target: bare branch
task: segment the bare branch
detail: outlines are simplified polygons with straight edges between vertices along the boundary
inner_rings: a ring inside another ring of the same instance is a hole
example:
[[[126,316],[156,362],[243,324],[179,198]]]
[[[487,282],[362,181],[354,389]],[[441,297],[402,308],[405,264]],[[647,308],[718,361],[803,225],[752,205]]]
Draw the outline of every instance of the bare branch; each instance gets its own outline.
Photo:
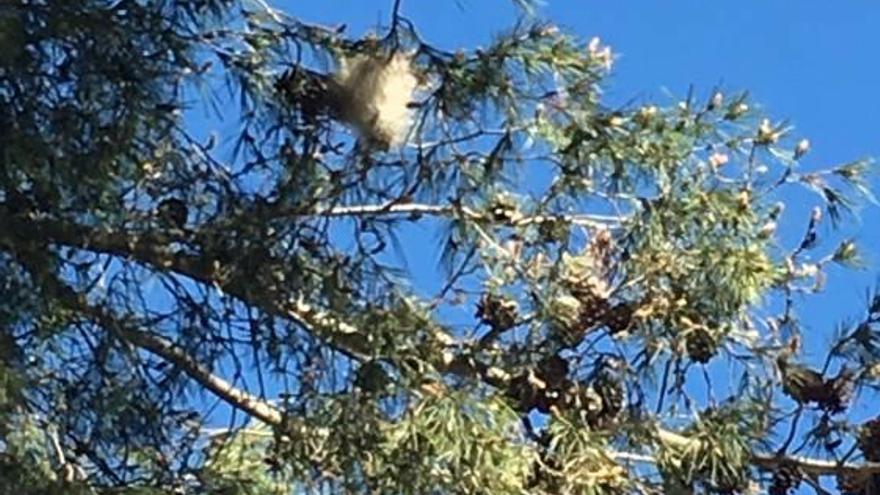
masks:
[[[459,212],[471,220],[487,220],[486,216],[478,211],[464,206],[390,202],[382,205],[369,205],[339,206],[313,212],[298,212],[282,213],[281,217],[343,217],[347,216],[364,217],[374,217],[404,215],[428,215],[442,217],[453,217]],[[522,217],[512,221],[507,225],[514,226],[523,226],[551,221],[559,221],[586,227],[601,228],[616,227],[625,219],[617,216],[593,214],[564,214],[552,215],[548,214]]]

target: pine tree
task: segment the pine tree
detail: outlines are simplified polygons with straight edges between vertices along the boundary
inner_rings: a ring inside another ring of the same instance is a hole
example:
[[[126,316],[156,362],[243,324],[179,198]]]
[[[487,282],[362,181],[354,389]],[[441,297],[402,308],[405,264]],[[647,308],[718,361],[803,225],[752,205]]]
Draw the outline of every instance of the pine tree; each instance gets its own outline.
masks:
[[[388,26],[367,35],[309,22],[255,0],[3,0],[0,14],[0,492],[93,494],[482,493],[498,494],[737,493],[790,493],[796,486],[837,479],[847,493],[870,493],[880,476],[878,419],[853,420],[845,413],[880,385],[880,296],[869,297],[865,316],[837,331],[823,365],[806,365],[799,349],[798,293],[815,292],[831,265],[859,266],[856,243],[820,244],[823,223],[841,224],[866,188],[867,159],[805,172],[810,142],[756,110],[747,96],[714,89],[671,104],[642,102],[611,108],[601,96],[615,53],[597,39],[582,40],[536,17],[533,4],[517,1],[526,19],[481,49],[443,50],[422,37],[397,0]],[[408,227],[434,229],[444,276],[436,292],[415,284],[399,252],[426,246]],[[782,186],[816,192],[816,208],[807,219],[784,214]],[[220,134],[201,137],[186,116],[193,109],[215,111],[209,126]],[[803,239],[791,247],[775,233],[784,223],[805,226]],[[543,190],[525,189],[526,167],[550,178]],[[733,384],[713,383],[709,401],[703,391],[720,370]]]

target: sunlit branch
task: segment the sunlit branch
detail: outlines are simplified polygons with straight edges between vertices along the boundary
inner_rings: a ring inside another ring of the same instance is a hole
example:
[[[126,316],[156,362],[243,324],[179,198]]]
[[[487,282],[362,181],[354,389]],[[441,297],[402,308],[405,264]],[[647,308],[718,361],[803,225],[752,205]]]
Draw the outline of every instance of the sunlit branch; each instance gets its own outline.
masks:
[[[230,405],[272,426],[280,426],[283,422],[283,413],[265,401],[239,388],[212,372],[209,368],[190,355],[181,347],[161,336],[146,331],[133,329],[100,311],[92,309],[93,314],[101,325],[109,329],[121,339],[154,354],[183,371],[190,377]]]
[[[371,205],[339,206],[311,212],[289,214],[289,216],[312,217],[376,217],[400,215],[426,215],[442,217],[453,217],[459,213],[470,220],[488,220],[485,214],[468,207],[451,205],[437,205],[393,202],[381,205]],[[586,227],[603,227],[608,228],[618,226],[625,219],[617,216],[593,214],[547,214],[543,215],[526,216],[510,221],[507,225],[514,226],[523,226],[551,221],[559,221]]]
[[[100,326],[121,340],[141,349],[149,352],[170,363],[230,405],[272,426],[282,426],[285,417],[280,410],[269,403],[241,389],[214,373],[210,368],[191,355],[182,347],[160,335],[137,328],[135,324],[103,308],[88,302],[85,296],[77,293],[64,283],[53,276],[39,273],[39,268],[24,262],[34,279],[41,285],[44,290],[58,300],[69,310],[83,318]]]

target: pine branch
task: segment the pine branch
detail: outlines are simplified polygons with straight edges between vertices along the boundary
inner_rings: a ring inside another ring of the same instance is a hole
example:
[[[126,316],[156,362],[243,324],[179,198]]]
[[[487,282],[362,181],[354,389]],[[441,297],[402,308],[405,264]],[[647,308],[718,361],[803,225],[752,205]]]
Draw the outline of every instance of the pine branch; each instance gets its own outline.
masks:
[[[68,223],[49,220],[35,220],[26,222],[0,212],[0,230],[7,236],[26,236],[51,242],[130,259],[152,266],[159,270],[171,270],[203,283],[217,285],[208,272],[198,269],[204,262],[194,256],[171,253],[164,247],[173,239],[161,233],[153,233],[134,238],[123,232],[105,231]],[[281,426],[283,417],[281,411],[266,401],[255,397],[217,376],[178,346],[161,336],[130,328],[111,316],[87,309],[103,326],[113,328],[121,338],[178,366],[191,377],[228,403],[273,426]],[[221,285],[222,289],[230,294],[273,314],[295,320],[317,335],[324,338],[339,352],[361,361],[366,359],[365,340],[345,337],[365,335],[360,329],[311,306],[300,299],[289,300],[283,307],[255,300],[236,288]],[[759,452],[752,455],[751,464],[764,469],[772,469],[783,463],[795,463],[806,473],[817,476],[830,476],[845,472],[880,473],[880,463],[868,462],[861,464],[843,463],[820,459],[788,455],[780,456]],[[495,387],[504,387],[510,376],[471,359],[464,360],[451,358],[452,350],[438,354],[438,358],[434,364],[438,370],[468,377],[476,377]],[[684,435],[660,427],[657,431],[658,440],[669,445],[687,448],[694,440]],[[647,462],[651,456],[624,452],[610,452],[611,457]]]
[[[95,307],[84,307],[79,310],[93,317],[98,324],[107,329],[122,340],[151,353],[172,364],[228,404],[265,423],[278,427],[284,423],[284,416],[280,410],[264,400],[236,387],[232,383],[213,373],[210,369],[188,353],[182,347],[159,335],[146,331],[133,328],[107,312]]]
[[[880,462],[867,462],[859,464],[839,462],[793,455],[777,455],[766,453],[758,452],[752,454],[751,463],[756,466],[766,469],[772,469],[784,463],[797,465],[804,473],[816,476],[831,476],[846,472],[872,473],[880,473]],[[684,435],[660,427],[657,431],[657,438],[663,443],[674,446],[686,448],[691,445],[695,440]]]
[[[313,212],[302,213],[298,212],[278,214],[282,217],[343,217],[347,216],[364,217],[374,217],[398,215],[428,215],[442,217],[453,217],[459,212],[470,220],[488,220],[487,216],[471,208],[452,205],[438,205],[411,203],[390,202],[383,205],[369,205],[339,206]],[[588,227],[612,227],[620,224],[624,220],[617,216],[592,214],[547,214],[541,215],[527,216],[515,219],[506,224],[512,226],[523,226],[543,223],[549,221],[558,221]]]
[[[214,374],[211,369],[187,352],[184,348],[157,334],[136,328],[132,323],[102,307],[88,303],[85,296],[76,292],[72,288],[55,277],[40,271],[39,267],[34,266],[24,261],[34,280],[40,284],[45,292],[59,301],[69,310],[99,325],[121,340],[149,352],[170,363],[230,405],[272,426],[281,426],[284,422],[284,416],[281,410],[275,407],[268,402],[236,387],[231,383],[219,376]],[[23,260],[27,260],[28,256],[19,256]]]
[[[200,283],[219,288],[223,292],[254,306],[269,314],[289,319],[331,344],[337,350],[355,361],[365,361],[369,359],[369,351],[367,339],[355,329],[323,312],[311,307],[298,297],[279,300],[276,295],[258,297],[240,283],[224,280],[215,274],[212,260],[206,257],[176,252],[169,247],[175,242],[187,242],[188,239],[159,231],[154,231],[136,235],[124,231],[98,229],[67,222],[44,219],[25,220],[6,214],[0,208],[0,230],[8,236],[24,237],[24,242],[33,239],[118,257],[147,265],[159,271],[172,271]]]

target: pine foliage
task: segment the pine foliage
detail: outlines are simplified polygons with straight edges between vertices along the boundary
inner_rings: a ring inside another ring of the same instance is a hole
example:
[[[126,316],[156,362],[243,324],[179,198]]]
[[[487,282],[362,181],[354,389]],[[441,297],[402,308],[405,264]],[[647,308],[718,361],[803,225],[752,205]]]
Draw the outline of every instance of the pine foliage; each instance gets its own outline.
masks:
[[[612,108],[601,94],[617,56],[598,39],[583,40],[537,18],[536,4],[520,0],[524,20],[483,48],[448,51],[422,38],[397,1],[388,27],[364,34],[318,25],[255,1],[222,0],[0,1],[0,456],[0,491],[7,493],[140,494],[177,493],[245,494],[332,493],[457,494],[788,493],[798,486],[836,478],[845,493],[867,493],[880,484],[880,418],[853,418],[850,407],[875,401],[880,379],[880,296],[869,295],[864,316],[835,330],[824,363],[807,363],[800,348],[799,305],[821,290],[830,267],[862,268],[858,247],[824,227],[846,223],[861,199],[870,199],[867,159],[822,168],[810,165],[809,142],[756,108],[746,94],[691,91],[682,101],[638,102]],[[795,189],[813,193],[814,210],[803,216],[784,209]],[[411,257],[439,261],[439,282],[418,279]],[[805,232],[792,246],[776,232],[785,226]],[[192,123],[207,110],[209,134]]]

